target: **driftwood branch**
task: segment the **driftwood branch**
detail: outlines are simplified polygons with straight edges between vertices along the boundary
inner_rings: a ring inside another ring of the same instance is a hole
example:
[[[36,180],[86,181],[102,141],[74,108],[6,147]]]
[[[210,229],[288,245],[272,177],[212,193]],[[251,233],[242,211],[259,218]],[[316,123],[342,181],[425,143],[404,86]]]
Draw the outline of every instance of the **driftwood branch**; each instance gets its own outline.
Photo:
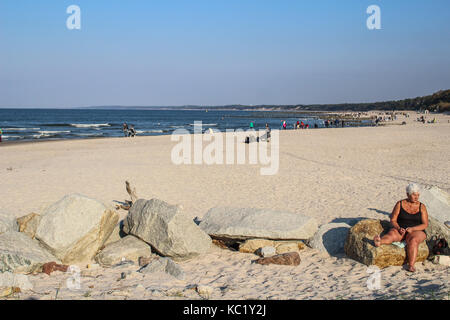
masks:
[[[129,182],[127,181],[125,181],[126,186],[126,190],[129,195],[130,195],[131,199],[131,201],[129,200],[125,200],[125,204],[118,205],[117,204],[116,209],[120,209],[129,210],[134,202],[138,199],[138,197],[136,193],[136,188],[132,188]]]
[[[138,198],[136,194],[136,189],[134,188],[132,189],[129,182],[128,181],[124,182],[126,183],[126,189],[131,198],[131,202],[134,203]]]

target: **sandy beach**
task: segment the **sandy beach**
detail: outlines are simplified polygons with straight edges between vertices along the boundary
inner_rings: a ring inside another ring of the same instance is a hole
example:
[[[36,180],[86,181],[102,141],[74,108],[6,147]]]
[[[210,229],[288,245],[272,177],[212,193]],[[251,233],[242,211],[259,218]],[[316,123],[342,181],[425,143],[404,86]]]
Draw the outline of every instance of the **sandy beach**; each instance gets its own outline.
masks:
[[[166,136],[55,141],[42,143],[21,143],[0,145],[0,211],[18,218],[32,212],[38,213],[67,194],[78,193],[97,199],[112,207],[128,198],[125,188],[125,180],[130,181],[136,187],[138,196],[146,199],[157,198],[172,204],[181,204],[189,218],[201,217],[211,208],[217,206],[251,207],[284,210],[313,217],[321,224],[332,222],[352,222],[359,218],[388,219],[396,200],[405,199],[405,188],[408,183],[415,182],[423,186],[434,185],[450,193],[450,115],[436,114],[437,123],[425,124],[414,121],[418,115],[410,111],[411,116],[376,127],[339,128],[281,131],[279,139],[279,169],[277,175],[260,175],[261,165],[244,164],[240,165],[174,165],[171,160],[171,151],[176,143]],[[365,265],[345,257],[330,257],[308,247],[300,252],[301,262],[297,267],[271,265],[267,266],[250,264],[257,256],[213,247],[208,254],[179,263],[187,275],[185,280],[133,273],[124,280],[116,281],[121,273],[137,269],[125,266],[121,269],[82,269],[82,289],[75,291],[65,288],[66,274],[57,272],[49,276],[42,274],[29,277],[34,286],[33,292],[24,292],[19,298],[56,299],[80,299],[199,299],[195,292],[187,287],[191,284],[207,285],[213,288],[211,299],[357,299],[430,297],[435,295],[448,300],[450,275],[447,267],[426,262],[417,264],[417,273],[411,274],[399,267],[388,267],[381,272],[381,290],[370,291],[366,284],[369,275]],[[123,218],[128,212],[120,209],[120,214]]]

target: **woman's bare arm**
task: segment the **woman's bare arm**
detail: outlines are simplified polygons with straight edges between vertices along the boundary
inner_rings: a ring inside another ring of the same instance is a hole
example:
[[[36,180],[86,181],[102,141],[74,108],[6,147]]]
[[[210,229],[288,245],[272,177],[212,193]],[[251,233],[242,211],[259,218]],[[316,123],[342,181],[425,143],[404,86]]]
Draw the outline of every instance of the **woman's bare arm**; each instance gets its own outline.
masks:
[[[400,201],[398,201],[394,207],[393,211],[392,212],[390,221],[393,227],[399,231],[402,228],[398,225],[397,220],[400,210]]]

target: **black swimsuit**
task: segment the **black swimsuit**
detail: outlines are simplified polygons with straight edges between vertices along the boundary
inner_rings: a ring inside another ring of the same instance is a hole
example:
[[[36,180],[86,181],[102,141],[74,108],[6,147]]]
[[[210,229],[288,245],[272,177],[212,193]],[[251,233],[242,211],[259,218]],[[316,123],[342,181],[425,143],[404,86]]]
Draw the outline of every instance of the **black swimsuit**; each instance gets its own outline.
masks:
[[[404,210],[402,205],[402,201],[400,201],[400,212],[397,218],[397,222],[400,227],[405,229],[408,228],[414,227],[419,225],[422,224],[422,217],[421,204],[419,201],[419,210],[417,213],[413,214],[409,213],[405,210]],[[423,229],[422,231],[426,233]]]

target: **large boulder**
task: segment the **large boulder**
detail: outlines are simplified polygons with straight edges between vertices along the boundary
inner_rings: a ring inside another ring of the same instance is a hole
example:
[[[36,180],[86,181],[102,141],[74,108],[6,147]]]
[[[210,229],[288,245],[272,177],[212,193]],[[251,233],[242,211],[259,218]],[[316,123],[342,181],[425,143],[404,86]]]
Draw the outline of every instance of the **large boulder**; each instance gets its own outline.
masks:
[[[49,251],[57,257],[65,264],[90,262],[107,239],[118,222],[119,217],[116,211],[108,209],[101,203],[96,200],[77,194],[72,194],[66,196],[46,209],[42,216],[35,236]]]
[[[434,237],[441,238],[445,238],[450,244],[450,228],[446,226],[446,222],[450,221],[450,194],[449,194],[435,186],[422,188],[420,195],[420,201],[425,204],[427,209],[429,220],[429,225],[426,230],[428,243]]]
[[[315,219],[300,214],[296,214],[284,211],[275,211],[266,209],[246,208],[217,207],[209,210],[203,218],[199,226],[207,233],[211,236],[224,239],[234,239],[245,240],[251,238],[260,238],[278,240],[301,240],[310,238],[317,231],[318,225]]]
[[[124,232],[136,236],[149,244],[159,253],[164,256],[170,257],[176,260],[181,260],[186,259],[208,252],[212,243],[211,238],[196,225],[193,221],[183,214],[181,206],[171,205],[163,201],[156,199],[147,200],[143,199],[138,199],[131,207],[124,223]]]
[[[58,261],[58,259],[39,245],[37,241],[22,233],[15,231],[10,231],[0,235],[0,272],[29,273],[36,272],[40,272],[44,263],[51,261]]]
[[[151,248],[148,244],[141,240],[133,236],[129,235],[115,242],[106,245],[104,249],[102,249],[100,253],[96,255],[95,260],[100,264],[104,266],[111,266],[120,263],[122,260],[131,261],[138,263],[139,257],[144,257],[148,258],[152,256]]]
[[[330,224],[321,225],[318,230],[313,237],[309,239],[307,243],[310,247],[326,253],[330,255],[335,255],[344,253],[344,247],[347,236],[350,229],[350,225],[343,223],[328,223]]]
[[[366,219],[359,222],[349,230],[344,248],[347,256],[368,266],[373,265],[383,268],[390,266],[401,266],[406,263],[406,250],[397,246],[392,244],[388,245],[382,245],[379,247],[375,247],[373,240],[374,237],[379,234],[382,236],[389,231],[391,227],[389,221],[383,221],[370,219]],[[425,241],[420,244],[416,261],[417,262],[425,261],[428,256],[429,251]]]
[[[106,241],[105,240],[104,246],[106,246],[114,242],[118,241],[128,235],[123,231],[124,221],[125,220],[120,220],[116,225],[111,234]]]

